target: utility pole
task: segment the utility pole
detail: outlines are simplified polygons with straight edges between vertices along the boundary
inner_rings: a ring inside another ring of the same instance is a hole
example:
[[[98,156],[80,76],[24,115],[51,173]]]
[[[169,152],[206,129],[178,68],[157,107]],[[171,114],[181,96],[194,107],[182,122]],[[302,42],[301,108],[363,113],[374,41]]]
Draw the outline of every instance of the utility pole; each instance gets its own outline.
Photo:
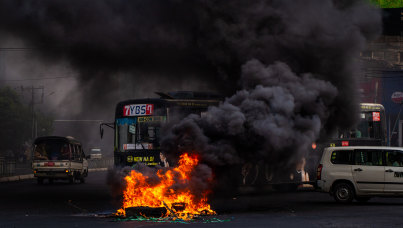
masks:
[[[6,75],[6,66],[5,61],[6,57],[6,53],[0,51],[0,77],[4,78]]]
[[[40,86],[36,87],[32,85],[31,87],[22,87],[24,86],[19,87],[15,88],[18,89],[19,88],[21,91],[21,95],[24,96],[24,91],[30,91],[31,95],[31,100],[29,106],[30,104],[31,112],[31,121],[32,119],[31,128],[31,135],[32,139],[35,139],[37,136],[37,121],[35,109],[35,104],[42,104],[44,100],[44,86]],[[41,98],[38,102],[36,99],[37,89],[38,90],[41,92]]]
[[[34,87],[33,85],[31,88],[31,96],[32,114],[32,139],[35,139],[37,136],[37,120],[36,116],[35,107],[34,109],[35,104],[41,104],[43,103],[44,91],[44,86]],[[41,90],[41,100],[38,102],[35,101],[35,90]]]

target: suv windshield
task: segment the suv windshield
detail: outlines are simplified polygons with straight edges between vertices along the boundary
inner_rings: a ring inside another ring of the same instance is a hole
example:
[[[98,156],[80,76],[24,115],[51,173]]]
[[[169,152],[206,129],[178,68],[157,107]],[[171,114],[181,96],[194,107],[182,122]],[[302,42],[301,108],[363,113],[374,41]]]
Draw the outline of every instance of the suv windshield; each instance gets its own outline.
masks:
[[[44,142],[37,144],[34,145],[34,159],[37,160],[69,160],[70,158],[70,149],[69,144],[65,143],[66,142],[54,141],[46,141],[48,142]]]

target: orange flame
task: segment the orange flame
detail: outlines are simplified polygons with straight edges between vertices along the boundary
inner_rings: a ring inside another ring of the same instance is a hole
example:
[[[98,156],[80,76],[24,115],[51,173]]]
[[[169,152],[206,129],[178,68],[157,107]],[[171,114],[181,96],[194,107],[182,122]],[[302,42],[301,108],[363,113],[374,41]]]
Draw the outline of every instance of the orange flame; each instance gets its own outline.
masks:
[[[196,197],[189,188],[174,189],[173,185],[179,184],[182,186],[186,186],[189,182],[191,173],[200,160],[196,154],[190,155],[185,153],[180,156],[179,164],[178,167],[171,168],[165,172],[162,170],[158,170],[156,174],[159,178],[160,182],[154,185],[147,182],[147,176],[145,176],[141,173],[134,170],[131,171],[131,175],[125,177],[127,184],[127,186],[123,193],[124,193],[123,207],[117,211],[117,215],[125,215],[125,209],[131,207],[169,207],[167,214],[164,216],[172,216],[187,220],[202,213],[215,214],[215,213],[207,202],[207,191],[202,193],[202,197]],[[175,213],[171,206],[177,203],[185,203],[185,209],[179,213]],[[176,215],[172,214],[173,211]]]

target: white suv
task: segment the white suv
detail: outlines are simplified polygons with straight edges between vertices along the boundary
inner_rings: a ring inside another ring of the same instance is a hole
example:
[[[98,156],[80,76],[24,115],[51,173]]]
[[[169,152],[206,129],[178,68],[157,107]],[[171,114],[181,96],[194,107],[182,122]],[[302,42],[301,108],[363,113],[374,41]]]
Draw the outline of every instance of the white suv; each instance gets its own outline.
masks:
[[[403,148],[389,147],[351,146],[353,147],[331,147],[325,148],[322,158],[317,170],[317,186],[319,190],[332,194],[337,202],[350,203],[354,198],[360,202],[366,202],[373,196],[403,196]]]

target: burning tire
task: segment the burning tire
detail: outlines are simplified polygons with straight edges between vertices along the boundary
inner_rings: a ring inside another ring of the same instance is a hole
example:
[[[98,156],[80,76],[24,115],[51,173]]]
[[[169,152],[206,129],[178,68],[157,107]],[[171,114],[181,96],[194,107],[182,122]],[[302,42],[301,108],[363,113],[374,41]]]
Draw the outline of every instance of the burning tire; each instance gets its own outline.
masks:
[[[149,207],[130,207],[125,209],[126,215],[126,217],[135,217],[139,216],[150,217],[162,217],[166,215],[167,213],[167,209],[164,207],[155,207],[157,208]]]

